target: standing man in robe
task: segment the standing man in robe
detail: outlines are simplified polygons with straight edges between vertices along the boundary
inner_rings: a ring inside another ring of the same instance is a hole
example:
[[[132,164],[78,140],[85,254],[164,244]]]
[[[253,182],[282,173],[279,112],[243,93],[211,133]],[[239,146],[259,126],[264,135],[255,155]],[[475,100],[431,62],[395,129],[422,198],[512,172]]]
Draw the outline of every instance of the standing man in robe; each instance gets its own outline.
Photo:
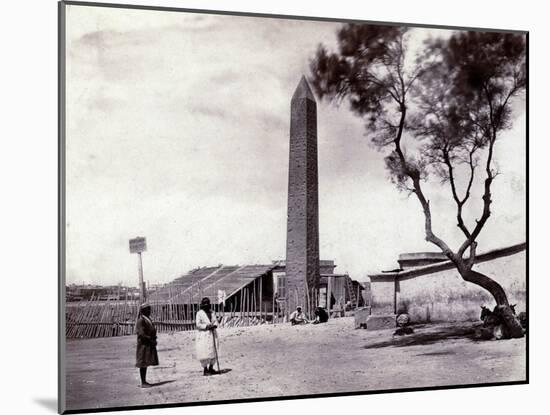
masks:
[[[211,309],[211,304],[209,298],[206,297],[201,300],[200,309],[196,316],[196,326],[197,330],[196,339],[196,353],[203,369],[203,375],[207,376],[219,373],[214,368],[214,363],[217,358],[217,352],[219,349],[219,342],[216,328],[217,328],[218,323],[214,314]]]
[[[140,388],[150,388],[152,385],[146,381],[147,366],[157,366],[159,363],[157,349],[157,340],[156,329],[150,317],[151,315],[151,306],[146,303],[141,305],[136,323],[135,330],[137,336],[136,365],[139,369],[141,381]]]

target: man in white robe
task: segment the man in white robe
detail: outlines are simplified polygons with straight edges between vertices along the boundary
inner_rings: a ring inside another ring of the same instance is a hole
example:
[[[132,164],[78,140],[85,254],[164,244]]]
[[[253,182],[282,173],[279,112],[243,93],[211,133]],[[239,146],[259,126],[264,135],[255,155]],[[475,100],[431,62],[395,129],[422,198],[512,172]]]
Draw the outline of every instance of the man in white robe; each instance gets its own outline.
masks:
[[[206,376],[219,373],[214,368],[214,362],[216,361],[219,350],[219,341],[216,328],[217,328],[218,323],[214,314],[211,310],[210,300],[206,297],[201,300],[200,309],[196,316],[196,326],[197,330],[196,339],[196,354],[203,368],[203,375]]]

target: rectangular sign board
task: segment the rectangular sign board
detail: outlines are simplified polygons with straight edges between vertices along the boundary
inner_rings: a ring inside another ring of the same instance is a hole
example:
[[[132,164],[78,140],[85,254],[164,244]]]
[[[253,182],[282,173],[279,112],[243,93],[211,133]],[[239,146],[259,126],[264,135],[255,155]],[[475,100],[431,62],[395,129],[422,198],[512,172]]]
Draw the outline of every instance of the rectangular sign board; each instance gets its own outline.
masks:
[[[137,237],[129,240],[130,253],[138,253],[146,251],[147,247],[146,246],[146,241],[145,237]]]

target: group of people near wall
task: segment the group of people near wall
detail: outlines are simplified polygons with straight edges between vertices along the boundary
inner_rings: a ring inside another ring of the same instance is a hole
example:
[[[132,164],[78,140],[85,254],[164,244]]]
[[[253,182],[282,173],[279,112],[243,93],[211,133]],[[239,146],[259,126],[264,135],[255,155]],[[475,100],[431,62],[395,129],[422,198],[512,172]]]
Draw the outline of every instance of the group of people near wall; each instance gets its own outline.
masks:
[[[218,357],[219,341],[217,332],[218,322],[212,310],[209,298],[205,297],[201,300],[200,308],[195,321],[197,331],[195,340],[196,346],[196,355],[203,369],[203,375],[208,376],[220,373],[213,367]],[[157,338],[156,329],[151,317],[151,306],[146,303],[141,305],[136,323],[135,331],[137,336],[136,361],[136,366],[139,370],[142,388],[149,388],[154,386],[146,381],[147,367],[152,366],[157,366],[159,362],[157,348]],[[289,321],[293,325],[306,324],[311,323],[315,324],[324,323],[328,320],[328,313],[321,307],[317,307],[314,321],[309,321],[300,306],[290,315]]]

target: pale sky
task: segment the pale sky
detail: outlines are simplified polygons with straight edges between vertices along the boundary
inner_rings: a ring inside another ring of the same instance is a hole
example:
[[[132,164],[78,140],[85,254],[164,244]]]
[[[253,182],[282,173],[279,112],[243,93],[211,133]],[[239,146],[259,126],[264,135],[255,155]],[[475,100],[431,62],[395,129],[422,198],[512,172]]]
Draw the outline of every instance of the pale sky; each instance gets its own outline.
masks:
[[[128,240],[138,235],[147,237],[148,251],[143,254],[144,278],[152,284],[167,282],[197,266],[270,263],[285,256],[290,98],[303,74],[308,75],[308,63],[320,42],[334,48],[338,23],[301,21],[78,6],[67,5],[67,86],[66,189],[67,283],[137,284],[137,255],[129,253]],[[422,212],[417,200],[397,191],[389,180],[383,164],[383,155],[370,146],[362,121],[343,104],[339,107],[318,100],[319,202],[321,259],[335,259],[338,272],[349,272],[352,278],[365,280],[367,274],[396,267],[399,252],[438,251],[424,241]],[[514,128],[503,134],[495,149],[500,172],[493,186],[493,213],[479,240],[479,252],[525,241],[526,145],[524,100],[517,103]],[[455,248],[462,240],[454,222],[455,210],[448,187],[436,185],[424,186],[433,210],[434,230]],[[426,36],[448,36],[449,31],[413,29],[413,41],[419,45]],[[471,222],[482,213],[479,201],[468,217]],[[479,188],[472,196],[480,198]]]

